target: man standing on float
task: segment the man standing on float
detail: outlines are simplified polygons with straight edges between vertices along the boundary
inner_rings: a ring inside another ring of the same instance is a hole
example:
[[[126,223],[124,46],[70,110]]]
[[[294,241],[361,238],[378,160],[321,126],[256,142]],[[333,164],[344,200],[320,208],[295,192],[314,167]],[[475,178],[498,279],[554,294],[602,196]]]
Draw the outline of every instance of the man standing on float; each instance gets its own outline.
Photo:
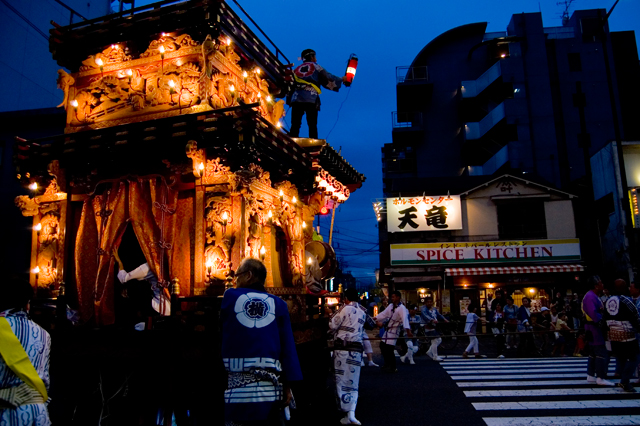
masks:
[[[319,94],[321,93],[320,86],[338,92],[343,82],[343,77],[338,77],[333,75],[328,72],[316,62],[316,52],[311,49],[305,49],[301,55],[304,62],[294,69],[294,78],[297,84],[297,88],[293,93],[288,101],[291,106],[292,115],[291,122],[291,129],[288,134],[292,137],[298,137],[302,121],[302,116],[306,113],[309,130],[309,138],[318,139],[317,121],[320,104]]]

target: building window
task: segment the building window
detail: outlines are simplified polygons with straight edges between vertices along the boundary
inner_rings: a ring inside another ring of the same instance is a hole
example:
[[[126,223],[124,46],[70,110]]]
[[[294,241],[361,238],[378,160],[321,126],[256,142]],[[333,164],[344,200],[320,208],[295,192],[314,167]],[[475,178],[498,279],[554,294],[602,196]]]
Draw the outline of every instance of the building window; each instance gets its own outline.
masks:
[[[581,72],[582,70],[581,62],[580,53],[569,53],[568,56],[569,70],[572,72]]]
[[[547,239],[546,224],[546,220],[544,208],[544,203],[540,201],[521,202],[520,200],[516,202],[507,202],[499,204],[497,209],[498,213],[498,227],[500,239]]]

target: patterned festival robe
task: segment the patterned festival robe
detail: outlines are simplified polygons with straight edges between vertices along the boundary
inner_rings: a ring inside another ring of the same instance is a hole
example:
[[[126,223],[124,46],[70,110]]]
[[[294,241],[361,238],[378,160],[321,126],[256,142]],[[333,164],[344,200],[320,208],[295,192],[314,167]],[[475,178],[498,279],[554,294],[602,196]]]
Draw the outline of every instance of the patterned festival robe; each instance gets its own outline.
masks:
[[[367,317],[366,310],[356,302],[351,302],[338,310],[330,320],[330,328],[335,334],[335,342],[333,354],[336,385],[337,393],[342,411],[346,412],[355,410],[357,404],[359,380],[362,360],[364,327]]]
[[[228,387],[224,394],[225,402],[225,422],[237,423],[265,421],[283,398],[283,381],[289,382],[303,380],[293,336],[287,304],[280,298],[266,293],[263,288],[231,288],[224,293],[221,310],[222,330],[222,356],[225,367],[228,372]]]
[[[49,370],[51,339],[47,332],[28,318],[26,313],[22,311],[14,312],[9,310],[0,313],[1,316],[6,318],[15,334],[27,353],[31,362],[48,390],[50,381]],[[14,409],[0,409],[0,426],[51,426],[46,404],[29,404],[20,406]],[[0,388],[9,388],[22,385],[23,381],[14,374],[7,366],[0,356]]]
[[[321,92],[320,86],[333,91],[338,92],[342,84],[342,78],[331,74],[318,64],[314,62],[305,62],[294,69],[294,78],[298,84],[298,88],[294,92],[291,97],[289,104],[298,103],[296,102],[316,104],[319,111],[320,107],[320,100],[319,95]]]

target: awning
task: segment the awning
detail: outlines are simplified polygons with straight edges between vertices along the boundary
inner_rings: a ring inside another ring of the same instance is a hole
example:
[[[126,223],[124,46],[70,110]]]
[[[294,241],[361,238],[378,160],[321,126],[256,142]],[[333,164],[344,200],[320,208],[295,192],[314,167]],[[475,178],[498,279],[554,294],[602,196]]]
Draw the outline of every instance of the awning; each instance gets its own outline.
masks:
[[[482,275],[514,274],[535,273],[547,273],[570,272],[579,272],[584,271],[584,266],[576,264],[568,264],[564,265],[525,266],[503,267],[489,267],[467,268],[446,268],[445,272],[447,276],[459,276]]]
[[[394,277],[394,283],[417,283],[433,281],[442,281],[442,277],[440,276],[412,276],[408,277]]]

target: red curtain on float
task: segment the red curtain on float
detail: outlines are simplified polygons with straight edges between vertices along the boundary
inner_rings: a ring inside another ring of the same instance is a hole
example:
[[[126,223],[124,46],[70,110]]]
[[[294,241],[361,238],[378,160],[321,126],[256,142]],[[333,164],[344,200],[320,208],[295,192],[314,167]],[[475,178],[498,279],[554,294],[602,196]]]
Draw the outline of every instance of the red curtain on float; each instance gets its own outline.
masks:
[[[185,230],[183,221],[189,223],[184,216],[192,216],[193,203],[178,203],[178,192],[169,188],[161,178],[140,178],[140,179],[116,182],[103,194],[90,197],[84,203],[75,250],[76,276],[81,319],[84,323],[92,320],[98,325],[106,325],[113,324],[115,320],[114,303],[114,284],[117,279],[114,266],[115,260],[111,255],[113,248],[118,247],[129,220],[152,272],[158,277],[158,282],[168,288],[172,277],[179,277],[182,287],[190,282],[191,268],[190,258],[191,250],[187,250],[186,254],[175,256],[176,246],[173,241],[183,239]],[[169,259],[180,259],[179,274],[174,274]],[[178,209],[182,219],[178,219],[176,213]],[[184,246],[184,242],[177,245],[178,249]],[[192,210],[184,211],[187,204]],[[181,263],[187,259],[186,265]],[[191,240],[187,234],[187,241]]]

